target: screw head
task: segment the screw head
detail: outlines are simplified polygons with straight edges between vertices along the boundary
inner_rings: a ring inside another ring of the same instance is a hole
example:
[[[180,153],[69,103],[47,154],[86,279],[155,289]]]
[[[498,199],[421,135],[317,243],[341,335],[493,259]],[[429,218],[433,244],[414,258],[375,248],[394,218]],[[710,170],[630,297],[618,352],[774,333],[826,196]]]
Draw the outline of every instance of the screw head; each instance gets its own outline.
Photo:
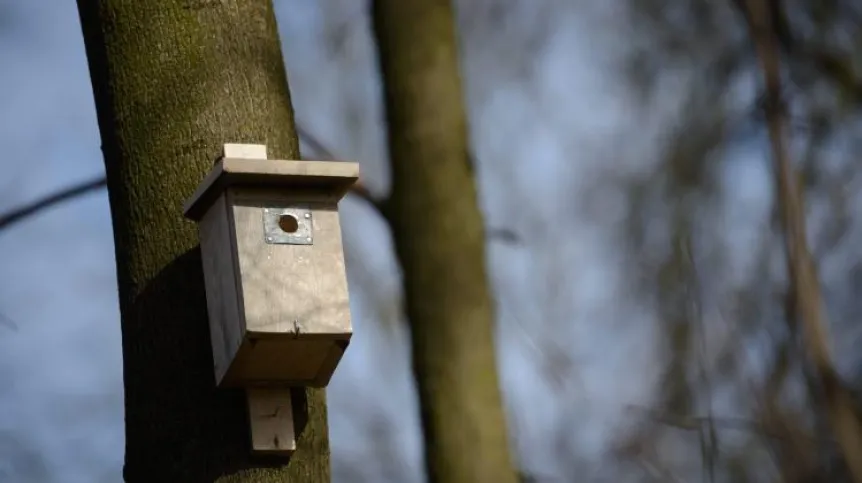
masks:
[[[309,219],[311,218],[311,214],[309,213],[305,213],[304,218]]]
[[[311,241],[312,243],[312,239],[311,237],[307,237],[306,240],[306,241],[310,243]]]

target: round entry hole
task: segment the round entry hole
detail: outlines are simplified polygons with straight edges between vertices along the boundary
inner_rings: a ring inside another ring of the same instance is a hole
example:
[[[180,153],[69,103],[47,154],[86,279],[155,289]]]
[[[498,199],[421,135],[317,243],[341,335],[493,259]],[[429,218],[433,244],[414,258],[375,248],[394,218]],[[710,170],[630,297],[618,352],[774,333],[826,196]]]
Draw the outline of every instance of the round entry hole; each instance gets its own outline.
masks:
[[[289,233],[295,233],[299,227],[297,218],[291,214],[280,215],[278,222],[279,226],[284,232]]]

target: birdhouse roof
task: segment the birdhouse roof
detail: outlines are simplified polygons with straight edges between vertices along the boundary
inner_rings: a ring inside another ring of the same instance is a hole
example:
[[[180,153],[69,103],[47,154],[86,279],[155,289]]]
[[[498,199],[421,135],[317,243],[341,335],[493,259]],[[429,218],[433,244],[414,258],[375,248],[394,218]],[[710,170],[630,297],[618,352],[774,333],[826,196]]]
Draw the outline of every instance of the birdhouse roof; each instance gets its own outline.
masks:
[[[209,207],[228,187],[239,186],[262,188],[317,190],[341,198],[359,178],[359,167],[357,163],[337,161],[275,160],[239,158],[222,158],[218,159],[211,171],[200,184],[193,195],[186,202],[183,208],[185,216],[196,221],[201,219]]]

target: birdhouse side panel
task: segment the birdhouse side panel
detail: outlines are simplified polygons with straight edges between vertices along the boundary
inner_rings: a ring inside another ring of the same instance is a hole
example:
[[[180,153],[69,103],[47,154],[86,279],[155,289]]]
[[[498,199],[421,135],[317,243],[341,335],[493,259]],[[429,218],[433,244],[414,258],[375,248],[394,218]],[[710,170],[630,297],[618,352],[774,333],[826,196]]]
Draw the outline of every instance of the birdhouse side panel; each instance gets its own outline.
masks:
[[[243,318],[238,288],[238,274],[234,232],[230,217],[231,213],[225,196],[221,196],[208,210],[199,224],[199,230],[202,261],[205,283],[216,383],[220,384],[226,372],[230,366],[243,339]]]
[[[232,188],[228,194],[235,224],[242,297],[246,328],[249,332],[268,334],[292,334],[297,337],[349,338],[351,333],[349,302],[340,223],[336,200],[324,195],[292,194]]]

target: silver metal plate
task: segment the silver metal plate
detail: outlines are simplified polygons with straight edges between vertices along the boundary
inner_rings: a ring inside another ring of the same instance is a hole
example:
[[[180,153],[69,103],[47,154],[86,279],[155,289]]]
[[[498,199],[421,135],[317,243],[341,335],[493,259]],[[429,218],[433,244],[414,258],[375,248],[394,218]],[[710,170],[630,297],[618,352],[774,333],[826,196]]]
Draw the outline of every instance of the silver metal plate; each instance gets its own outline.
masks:
[[[312,211],[306,208],[290,207],[288,208],[263,208],[264,235],[266,243],[271,244],[313,245],[313,226]]]

